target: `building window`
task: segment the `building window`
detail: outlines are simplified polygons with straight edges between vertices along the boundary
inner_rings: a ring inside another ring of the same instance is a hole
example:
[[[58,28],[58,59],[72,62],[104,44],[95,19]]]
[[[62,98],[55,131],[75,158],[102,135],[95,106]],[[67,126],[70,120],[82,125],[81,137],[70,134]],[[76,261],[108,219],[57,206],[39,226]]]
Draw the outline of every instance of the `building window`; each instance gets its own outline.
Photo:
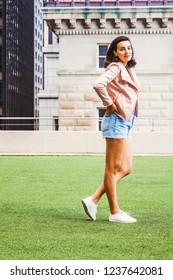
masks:
[[[59,117],[58,116],[54,117],[56,116],[52,117],[54,118],[54,128],[57,132],[59,129]]]
[[[48,30],[48,44],[53,44],[53,35],[51,30],[49,28]]]
[[[98,68],[104,68],[104,62],[106,57],[106,53],[108,48],[108,44],[101,44],[99,45],[98,46]]]
[[[99,131],[101,131],[101,125],[102,119],[105,113],[106,109],[107,108],[98,108],[99,121],[98,122]]]

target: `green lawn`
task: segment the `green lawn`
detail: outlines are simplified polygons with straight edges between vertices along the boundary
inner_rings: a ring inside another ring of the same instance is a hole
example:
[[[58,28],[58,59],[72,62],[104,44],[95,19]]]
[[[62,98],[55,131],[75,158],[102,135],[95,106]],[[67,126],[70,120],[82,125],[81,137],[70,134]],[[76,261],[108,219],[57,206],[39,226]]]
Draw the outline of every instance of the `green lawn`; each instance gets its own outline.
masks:
[[[104,156],[0,156],[1,181],[0,186],[0,260],[14,259],[19,260],[25,259],[52,260],[102,259],[141,260],[145,259],[152,260],[164,260],[173,259],[173,157],[134,157],[134,172],[118,184],[118,198],[120,206],[124,211],[128,211],[139,221],[135,224],[126,224],[112,223],[108,221],[109,210],[106,197],[102,198],[99,205],[97,221],[89,221],[82,208],[81,199],[91,194],[103,178],[104,162]]]

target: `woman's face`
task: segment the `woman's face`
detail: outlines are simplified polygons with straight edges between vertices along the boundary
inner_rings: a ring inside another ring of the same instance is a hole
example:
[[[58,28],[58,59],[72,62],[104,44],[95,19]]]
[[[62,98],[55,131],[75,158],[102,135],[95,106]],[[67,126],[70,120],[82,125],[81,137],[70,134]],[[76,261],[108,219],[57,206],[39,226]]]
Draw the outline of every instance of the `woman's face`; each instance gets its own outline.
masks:
[[[131,43],[128,41],[122,41],[117,44],[117,50],[114,50],[114,55],[117,56],[118,56],[119,60],[126,66],[128,61],[130,61],[132,57],[132,50]]]

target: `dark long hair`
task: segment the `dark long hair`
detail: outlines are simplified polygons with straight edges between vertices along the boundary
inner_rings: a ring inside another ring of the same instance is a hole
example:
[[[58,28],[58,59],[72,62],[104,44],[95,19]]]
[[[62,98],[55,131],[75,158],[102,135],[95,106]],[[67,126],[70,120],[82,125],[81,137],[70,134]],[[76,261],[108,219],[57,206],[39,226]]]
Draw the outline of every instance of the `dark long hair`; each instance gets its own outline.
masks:
[[[104,64],[105,69],[111,62],[116,62],[120,61],[118,57],[115,57],[114,53],[112,52],[117,50],[117,44],[120,42],[125,41],[129,41],[132,49],[132,56],[131,60],[127,62],[127,67],[129,68],[133,67],[137,64],[134,58],[134,52],[131,42],[129,38],[125,36],[120,36],[116,38],[115,38],[111,43],[107,51],[106,58]]]

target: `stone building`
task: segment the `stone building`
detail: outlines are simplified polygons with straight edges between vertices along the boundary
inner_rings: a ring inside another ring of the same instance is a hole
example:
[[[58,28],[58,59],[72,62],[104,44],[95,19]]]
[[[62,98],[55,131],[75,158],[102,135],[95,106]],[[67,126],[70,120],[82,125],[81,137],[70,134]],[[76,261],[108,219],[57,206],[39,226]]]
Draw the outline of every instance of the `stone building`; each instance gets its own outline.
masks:
[[[38,96],[39,120],[39,130],[47,130],[52,131],[58,129],[58,111],[59,113],[58,106],[59,95],[58,90],[59,82],[58,78],[59,60],[59,39],[48,27],[44,21],[43,28],[44,32],[43,49],[42,47],[43,55],[43,90],[39,90]]]
[[[35,130],[38,129],[39,106],[38,99],[38,94],[40,90],[41,88],[42,90],[43,78],[43,71],[42,67],[43,63],[42,51],[43,37],[43,24],[41,8],[42,8],[43,2],[42,0],[35,0],[34,3],[34,116],[36,117],[35,124]]]
[[[44,89],[39,93],[40,111],[40,115],[45,112],[47,120],[43,120],[40,129],[68,131],[98,131],[100,126],[100,119],[104,112],[104,107],[93,89],[93,84],[97,77],[104,71],[103,66],[103,62],[107,47],[114,38],[119,35],[125,35],[131,38],[134,49],[137,62],[136,71],[141,83],[141,89],[139,107],[139,117],[135,124],[134,130],[143,132],[154,131],[160,132],[173,130],[173,54],[172,50],[173,42],[173,1],[139,1],[121,0],[117,1],[113,0],[83,0],[79,1],[68,0],[64,1],[45,1],[43,12],[43,18],[51,31],[55,34],[58,41],[50,47],[50,44],[44,46],[44,55],[48,68],[44,71],[45,78]],[[49,121],[49,125],[44,122]]]

